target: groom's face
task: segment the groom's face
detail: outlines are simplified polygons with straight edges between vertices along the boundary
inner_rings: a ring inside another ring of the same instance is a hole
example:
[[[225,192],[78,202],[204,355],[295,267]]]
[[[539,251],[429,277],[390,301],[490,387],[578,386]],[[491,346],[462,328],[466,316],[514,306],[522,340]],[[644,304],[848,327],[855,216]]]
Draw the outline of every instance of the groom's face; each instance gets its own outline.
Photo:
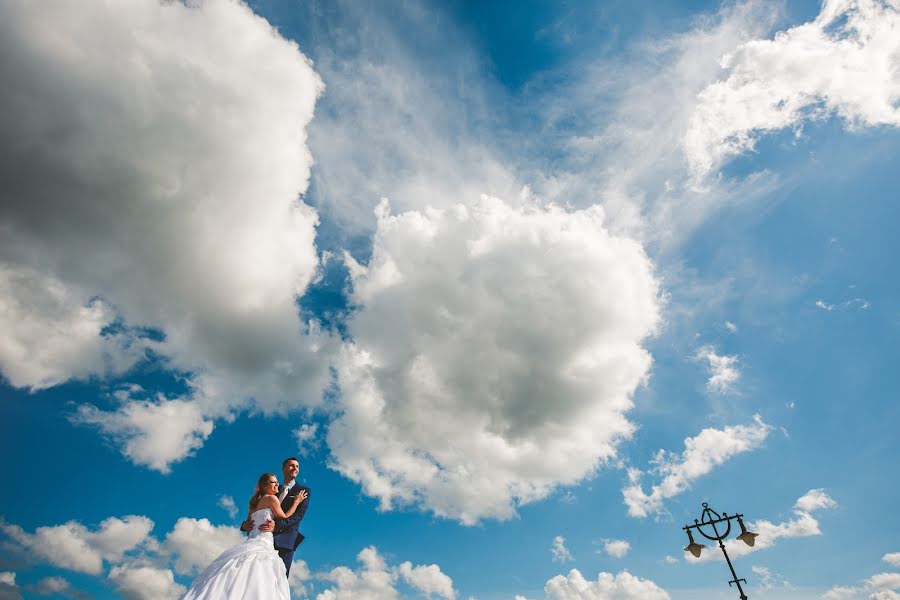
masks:
[[[289,480],[295,479],[299,472],[299,463],[295,460],[289,460],[283,464],[283,474],[286,481]]]

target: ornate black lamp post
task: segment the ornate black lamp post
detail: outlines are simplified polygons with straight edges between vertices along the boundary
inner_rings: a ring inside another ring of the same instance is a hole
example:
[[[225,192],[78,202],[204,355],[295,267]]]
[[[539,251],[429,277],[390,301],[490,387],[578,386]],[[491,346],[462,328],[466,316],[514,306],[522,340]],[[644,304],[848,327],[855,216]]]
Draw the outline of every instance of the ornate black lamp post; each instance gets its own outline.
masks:
[[[735,583],[739,591],[741,600],[748,600],[741,586],[741,582],[746,583],[746,579],[738,578],[726,550],[723,540],[731,533],[731,520],[736,519],[741,528],[741,534],[736,537],[751,547],[755,544],[755,539],[759,534],[747,530],[742,520],[743,514],[738,514],[729,516],[725,513],[719,514],[709,507],[707,503],[702,504],[704,509],[700,520],[694,519],[694,525],[688,525],[682,528],[688,533],[689,543],[684,550],[699,558],[702,549],[705,545],[696,543],[690,530],[695,529],[707,539],[718,542],[734,579],[729,582],[729,586]],[[716,524],[726,523],[725,531],[720,534]],[[712,527],[712,535],[704,531],[704,527]]]

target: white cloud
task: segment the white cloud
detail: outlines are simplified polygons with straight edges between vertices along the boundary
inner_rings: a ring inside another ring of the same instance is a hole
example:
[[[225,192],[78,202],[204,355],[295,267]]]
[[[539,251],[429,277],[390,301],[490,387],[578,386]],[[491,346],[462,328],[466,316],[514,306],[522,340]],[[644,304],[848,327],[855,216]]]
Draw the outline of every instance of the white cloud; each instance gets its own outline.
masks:
[[[190,375],[191,397],[172,400],[196,403],[191,422],[228,417],[236,410],[250,408],[269,413],[319,405],[329,380],[328,357],[338,341],[299,319],[295,300],[316,276],[315,212],[298,198],[307,188],[311,164],[305,130],[323,85],[304,55],[243,3],[220,0],[188,4],[142,0],[118,4],[98,0],[53,4],[15,0],[0,7],[0,55],[4,56],[5,86],[17,92],[0,96],[0,160],[7,167],[2,194],[0,253],[3,258],[2,306],[13,307],[26,321],[13,327],[10,343],[0,349],[0,369],[14,384],[41,388],[70,378],[121,373],[141,354],[128,335],[100,335],[106,323],[120,323],[126,332],[149,328],[163,335],[152,347],[165,366]],[[134,461],[161,470],[197,448],[209,432],[174,430],[173,451],[160,444],[129,450],[130,437],[154,437],[159,433],[152,418],[147,434],[125,408],[105,418],[93,413],[93,422],[123,444]],[[36,350],[46,334],[59,339],[68,333],[73,338],[44,355]],[[28,280],[28,288],[10,291],[9,277]],[[144,406],[145,412],[159,412],[160,406]]]
[[[821,596],[821,600],[853,600],[860,597],[863,590],[860,588],[844,586],[834,586]]]
[[[223,495],[218,499],[217,505],[227,512],[230,518],[234,519],[238,513],[238,509],[232,497],[228,495]]]
[[[164,473],[170,472],[172,464],[189,456],[204,443],[213,430],[213,421],[204,416],[202,407],[196,402],[179,399],[167,399],[161,395],[155,400],[132,399],[130,393],[127,398],[123,398],[119,409],[112,411],[103,411],[92,405],[80,405],[70,419],[73,423],[95,426],[103,433],[120,443],[123,454],[136,464],[146,466]]]
[[[311,590],[307,586],[308,582],[313,578],[307,563],[302,559],[295,559],[292,564],[288,580],[289,587],[293,598],[307,598]]]
[[[616,575],[604,572],[599,573],[597,581],[587,581],[577,569],[573,569],[565,576],[559,575],[549,580],[545,586],[545,594],[553,600],[669,600],[669,594],[650,580],[637,578],[627,571],[623,571]]]
[[[762,520],[750,522],[745,519],[745,523],[748,529],[759,534],[755,541],[755,545],[751,547],[736,539],[730,539],[725,542],[728,553],[732,558],[748,554],[774,546],[779,540],[800,537],[805,537],[822,535],[818,520],[810,513],[817,510],[834,508],[839,505],[821,489],[812,489],[795,503],[793,519],[776,524],[766,520]],[[714,548],[708,548],[702,553],[700,559],[686,554],[686,561],[691,562],[698,562],[722,559],[721,554]],[[806,506],[808,510],[801,507]]]
[[[616,558],[623,558],[631,549],[630,543],[624,540],[608,540],[604,542],[604,551],[610,556]]]
[[[413,566],[409,561],[400,564],[397,570],[401,577],[412,587],[422,594],[428,597],[437,596],[450,600],[454,600],[456,595],[451,578],[444,574],[437,564]]]
[[[810,512],[825,508],[833,508],[837,507],[837,502],[832,499],[822,488],[810,490],[803,496],[796,501],[795,508],[801,511]]]
[[[346,346],[337,371],[344,413],[330,425],[327,438],[336,470],[357,482],[387,510],[396,504],[418,504],[438,515],[471,524],[483,518],[510,518],[518,505],[544,498],[558,485],[576,483],[615,456],[617,444],[635,429],[625,416],[632,404],[631,395],[648,373],[652,358],[641,344],[657,327],[661,301],[650,261],[636,241],[611,236],[603,225],[603,212],[597,207],[577,212],[525,203],[518,207],[485,196],[476,205],[391,215],[385,202],[380,207],[372,257],[366,267],[347,258],[353,281],[352,299],[360,307],[347,324],[355,343]]]
[[[0,527],[6,535],[35,557],[58,567],[74,571],[96,575],[102,572],[104,562],[115,563],[121,561],[126,553],[139,547],[146,541],[154,523],[144,516],[132,516],[122,518],[110,517],[101,522],[98,528],[92,532],[80,523],[71,521],[63,525],[38,527],[32,535],[16,525],[0,522]]]
[[[667,453],[661,449],[654,461],[656,466],[650,471],[661,476],[662,480],[659,484],[652,486],[650,494],[645,494],[640,483],[641,471],[634,469],[629,470],[630,485],[623,489],[623,495],[630,517],[645,517],[652,513],[661,513],[664,509],[663,501],[687,490],[695,480],[705,475],[735,455],[753,450],[761,446],[772,428],[761,420],[760,415],[755,415],[753,424],[728,426],[722,429],[706,428],[694,437],[684,439],[685,451],[680,454]]]
[[[724,326],[729,332],[733,333],[737,332],[738,328],[736,324],[730,321],[725,321]]]
[[[114,584],[118,592],[127,600],[177,600],[186,592],[186,588],[175,581],[172,571],[149,566],[131,565],[119,565],[111,568],[108,577]]]
[[[298,447],[298,451],[301,456],[307,456],[312,452],[317,449],[319,445],[319,441],[318,437],[319,429],[318,423],[304,424],[293,431],[294,436]]]
[[[888,563],[894,566],[900,567],[900,552],[896,552],[894,553],[889,553],[885,554],[882,558],[883,561]]]
[[[0,327],[5,333],[0,342],[0,370],[13,386],[36,390],[53,386],[72,378],[84,379],[94,374],[110,375],[124,372],[141,359],[150,343],[127,332],[111,333],[110,326],[115,322],[115,310],[104,301],[66,286],[63,282],[28,268],[8,266],[0,263]]]
[[[738,362],[737,356],[718,355],[712,346],[707,345],[700,348],[695,355],[695,359],[707,362],[709,377],[706,384],[707,390],[714,393],[726,393],[732,391],[735,384],[740,377],[740,371],[737,366]]]
[[[693,175],[699,179],[731,157],[753,149],[761,134],[792,127],[800,127],[804,120],[837,115],[851,127],[900,124],[900,79],[897,74],[900,70],[900,6],[892,0],[826,0],[815,20],[778,33],[773,39],[749,41],[722,57],[722,65],[728,76],[710,85],[699,94],[697,106],[684,139],[684,147]]]
[[[663,560],[666,564],[670,564],[670,565],[679,563],[678,559],[670,555],[666,555]]]
[[[755,565],[752,565],[751,570],[758,578],[758,586],[764,590],[770,590],[777,587],[789,590],[794,588],[785,577],[779,573],[775,572],[773,573],[769,568]]]
[[[552,545],[550,549],[552,554],[553,562],[566,563],[564,562],[575,560],[568,549],[565,544],[565,538],[562,536],[555,536],[553,539]]]
[[[317,595],[316,600],[350,600],[354,599],[375,600],[399,600],[401,595],[397,588],[398,579],[402,577],[405,582],[427,597],[438,596],[451,600],[455,599],[456,593],[452,586],[452,580],[441,572],[437,565],[415,566],[408,562],[403,563],[397,567],[389,567],[374,546],[363,549],[357,556],[357,560],[361,563],[361,567],[355,571],[345,566],[338,567],[319,577],[333,583],[333,587]]]
[[[163,543],[163,549],[173,556],[175,571],[180,574],[191,574],[206,567],[223,551],[244,541],[244,537],[238,528],[228,525],[214,526],[206,518],[198,519],[183,517],[178,519],[172,530],[167,534]]]
[[[867,588],[874,591],[885,590],[893,590],[900,589],[900,573],[880,573],[870,577],[866,581]]]
[[[870,304],[868,300],[861,298],[855,298],[836,304],[828,303],[821,299],[815,301],[815,306],[827,312],[831,312],[835,310],[842,310],[856,307],[860,310],[866,310],[870,308]]]

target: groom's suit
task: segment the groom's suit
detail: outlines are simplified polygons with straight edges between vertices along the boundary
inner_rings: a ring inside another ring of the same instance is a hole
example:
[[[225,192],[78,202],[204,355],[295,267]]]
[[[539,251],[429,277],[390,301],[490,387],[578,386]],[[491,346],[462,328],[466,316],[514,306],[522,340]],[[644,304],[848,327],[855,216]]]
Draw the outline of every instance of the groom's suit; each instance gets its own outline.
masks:
[[[295,550],[299,544],[303,541],[304,537],[298,530],[300,522],[303,518],[308,506],[311,493],[309,488],[300,484],[295,481],[294,485],[289,489],[287,494],[281,502],[282,511],[287,511],[293,504],[294,498],[301,490],[305,490],[309,496],[298,505],[292,516],[285,519],[275,519],[274,544],[285,564],[288,575],[289,574]]]

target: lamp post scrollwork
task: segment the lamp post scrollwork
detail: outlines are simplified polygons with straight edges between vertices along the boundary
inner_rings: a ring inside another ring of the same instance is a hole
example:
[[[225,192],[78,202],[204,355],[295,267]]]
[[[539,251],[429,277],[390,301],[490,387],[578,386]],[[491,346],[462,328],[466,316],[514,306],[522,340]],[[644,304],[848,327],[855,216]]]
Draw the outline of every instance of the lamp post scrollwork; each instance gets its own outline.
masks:
[[[683,529],[688,533],[689,544],[683,549],[699,559],[705,545],[697,543],[694,539],[692,530],[695,530],[709,540],[718,542],[732,575],[733,579],[728,582],[729,586],[736,585],[739,592],[741,600],[748,600],[741,586],[741,582],[746,583],[746,579],[738,578],[727,552],[723,541],[730,534],[732,526],[731,520],[736,520],[741,529],[741,533],[736,538],[751,546],[755,545],[755,538],[760,534],[748,531],[742,520],[743,514],[727,515],[724,511],[721,515],[709,507],[707,503],[703,503],[703,512],[700,519],[695,519],[693,525],[686,525]],[[724,532],[720,533],[718,525],[724,525]],[[708,532],[711,527],[711,533]]]

